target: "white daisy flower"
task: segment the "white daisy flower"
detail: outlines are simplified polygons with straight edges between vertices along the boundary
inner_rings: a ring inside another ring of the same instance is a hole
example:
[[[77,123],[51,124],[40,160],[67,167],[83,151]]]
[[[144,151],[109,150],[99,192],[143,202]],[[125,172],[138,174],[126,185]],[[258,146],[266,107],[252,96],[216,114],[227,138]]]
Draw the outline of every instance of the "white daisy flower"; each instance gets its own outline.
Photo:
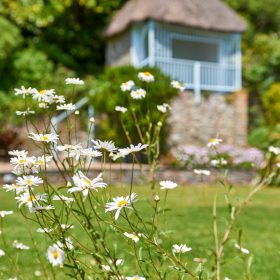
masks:
[[[24,204],[28,207],[30,208],[36,206],[40,206],[39,201],[47,202],[46,198],[46,194],[38,194],[34,195],[30,194],[27,192],[24,193],[16,197],[15,198],[19,204],[19,208],[20,207]]]
[[[53,266],[58,266],[62,267],[65,256],[64,252],[55,244],[51,246],[50,246],[47,251],[47,258],[52,265]]]
[[[15,95],[22,95],[23,99],[24,98],[28,95],[30,95],[34,93],[35,91],[35,89],[30,87],[28,88],[23,87],[25,86],[21,86],[21,88],[17,89],[19,88],[15,88]]]
[[[18,156],[10,159],[10,163],[15,166],[14,167],[13,173],[17,175],[28,174],[30,173],[34,173],[38,172],[38,171],[35,165],[36,161],[36,157]]]
[[[270,146],[268,149],[268,151],[275,154],[275,155],[279,155],[280,153],[280,148],[278,147]]]
[[[0,217],[3,218],[8,215],[10,215],[14,213],[13,211],[0,211]]]
[[[48,89],[50,90],[45,89],[38,91],[39,90],[35,90],[32,97],[35,101],[36,100],[41,103],[41,102],[46,103],[52,103],[54,95],[55,95],[55,90],[53,89]]]
[[[125,156],[131,153],[135,153],[141,151],[141,150],[146,148],[150,145],[146,144],[143,144],[139,143],[139,144],[135,146],[136,145],[131,144],[130,147],[126,148],[119,149],[119,153],[123,156]]]
[[[90,157],[96,158],[97,157],[101,157],[102,155],[103,154],[99,151],[91,149],[93,148],[87,148],[89,149],[85,149],[85,154]]]
[[[85,153],[83,148],[81,144],[71,145],[73,144],[63,144],[65,145],[60,145],[56,147],[59,152],[64,152],[64,156],[68,158],[69,157],[73,158],[74,156],[76,160],[79,160],[80,156],[84,155]]]
[[[115,261],[115,265],[118,266],[122,265],[124,264],[124,260],[122,259],[118,259]],[[102,268],[103,270],[109,272],[107,271],[111,271],[111,269],[109,265],[102,265]],[[111,260],[108,261],[108,263],[113,265],[113,261]]]
[[[36,160],[36,163],[35,163],[38,167],[40,166],[44,166],[45,164],[47,168],[48,167],[47,163],[52,161],[53,157],[52,156],[44,155],[43,156],[39,156]]]
[[[29,246],[25,245],[24,244],[19,242],[16,240],[14,240],[13,243],[13,247],[20,250],[28,250],[31,248]]]
[[[36,176],[30,175],[28,176],[19,177],[17,180],[17,184],[21,187],[28,188],[26,187],[40,186],[38,185],[43,184],[43,182],[42,178]]]
[[[124,260],[122,259],[117,259],[115,263],[116,263],[116,266],[119,266],[124,264]]]
[[[30,107],[29,109],[28,107],[26,111],[16,111],[16,115],[21,116],[26,116],[31,114],[35,114],[35,111],[31,110],[30,111]]]
[[[227,165],[227,161],[223,158],[219,158],[221,159],[215,159],[211,160],[211,165],[215,167],[218,166],[222,165],[221,166]]]
[[[49,108],[49,105],[47,103],[41,102],[38,104],[39,108],[45,109]]]
[[[84,81],[78,78],[66,78],[65,80],[65,84],[67,85],[71,84],[72,85],[83,85],[84,83]]]
[[[124,113],[127,111],[127,108],[120,106],[115,106],[115,111],[118,111]]]
[[[177,187],[177,183],[174,182],[169,180],[164,180],[166,181],[160,181],[159,183],[161,187],[161,189],[167,189],[167,190],[176,188]]]
[[[61,229],[66,230],[75,228],[74,227],[74,225],[61,224],[61,226],[60,224]]]
[[[49,233],[53,231],[55,229],[51,228],[39,228],[35,231],[38,233]]]
[[[172,87],[173,87],[180,90],[181,92],[185,90],[185,89],[182,83],[181,83],[177,81],[173,80],[171,83]]]
[[[22,157],[24,158],[28,156],[28,152],[24,150],[11,150],[13,151],[9,151],[8,154],[14,156],[18,157]]]
[[[63,201],[68,204],[75,201],[75,199],[73,198],[68,197],[58,194],[60,195],[54,195],[52,199],[52,200],[57,201]]]
[[[124,196],[113,198],[113,202],[106,203],[105,207],[106,207],[105,213],[106,212],[110,211],[114,211],[116,210],[115,216],[115,220],[117,220],[119,216],[120,212],[123,208],[132,208],[131,205],[133,203],[137,200],[137,195],[138,194],[132,193],[130,197],[129,195],[125,197]]]
[[[198,175],[202,175],[209,176],[211,175],[211,172],[209,170],[195,169],[194,168],[193,172]]]
[[[126,277],[126,280],[147,280],[145,279],[147,278],[143,277],[137,275],[133,275],[135,276]]]
[[[169,110],[171,110],[171,106],[169,104],[165,103],[161,104],[163,105],[157,105],[157,108],[160,112],[165,113]]]
[[[56,244],[57,246],[63,250],[67,249],[69,250],[73,250],[74,248],[73,242],[70,237],[66,237],[64,241],[63,242],[59,241]]]
[[[24,191],[24,188],[18,186],[20,185],[17,184],[7,184],[3,185],[3,188],[6,192],[15,191],[16,193],[17,194]]]
[[[211,147],[219,145],[223,140],[218,138],[211,138],[208,144],[206,145],[209,147]]]
[[[102,175],[102,173],[100,173],[97,177],[92,180],[85,176],[82,171],[78,171],[72,178],[75,186],[68,189],[69,194],[70,193],[77,192],[81,191],[83,194],[83,196],[88,196],[89,192],[89,190],[93,190],[98,191],[98,188],[106,188],[107,186],[107,184],[103,182]]]
[[[136,243],[141,239],[139,237],[143,236],[141,235],[143,234],[139,234],[135,235],[137,234],[132,234],[125,232],[124,231],[124,235],[129,238],[131,239]]]
[[[2,257],[6,254],[5,253],[1,248],[0,250],[0,257]]]
[[[56,95],[54,96],[53,97],[53,101],[56,103],[61,103],[59,104],[65,103],[65,97],[61,95]]]
[[[32,131],[28,137],[34,140],[34,141],[43,142],[49,143],[50,142],[56,143],[58,140],[59,139],[57,134],[52,133],[48,134],[37,134],[33,132]]]
[[[181,244],[179,245],[176,244],[172,246],[172,249],[173,253],[184,253],[188,252],[192,250],[193,249],[184,244]]]
[[[230,278],[226,277],[225,276],[224,280],[232,280]]]
[[[70,103],[69,104],[65,104],[59,105],[56,107],[56,110],[60,110],[73,111],[77,108],[76,107],[74,104]]]
[[[37,205],[29,207],[30,214],[31,213],[32,213],[44,211],[54,210],[56,208],[52,205],[43,206],[41,205]]]
[[[124,83],[122,83],[120,87],[123,92],[128,91],[130,91],[133,87],[135,85],[134,81],[130,80],[131,81],[128,81]]]
[[[101,265],[102,269],[107,272],[111,271],[111,269],[109,265]]]
[[[114,143],[115,142],[109,141],[93,140],[91,140],[95,149],[98,150],[105,150],[109,152],[113,152],[117,150],[117,148]]]
[[[244,254],[249,254],[250,253],[248,249],[244,248],[243,248],[238,244],[233,245]]]
[[[132,91],[131,92],[131,97],[134,99],[140,99],[145,98],[146,94],[146,91],[143,89],[140,88]]]
[[[111,153],[110,156],[114,162],[115,161],[119,159],[119,158],[123,158],[128,154],[123,154],[119,152],[115,154]]]
[[[149,72],[139,72],[138,74],[138,78],[142,81],[147,82],[147,83],[154,82],[155,80],[154,76]]]

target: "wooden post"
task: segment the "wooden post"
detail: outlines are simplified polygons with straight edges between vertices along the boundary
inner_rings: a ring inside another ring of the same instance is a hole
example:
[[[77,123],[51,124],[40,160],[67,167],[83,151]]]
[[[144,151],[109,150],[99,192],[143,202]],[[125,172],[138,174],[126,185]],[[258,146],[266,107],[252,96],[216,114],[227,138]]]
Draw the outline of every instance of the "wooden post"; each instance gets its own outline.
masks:
[[[155,66],[155,22],[153,21],[149,21],[148,26],[148,46],[149,64],[152,68],[153,67]]]
[[[196,104],[199,104],[201,100],[201,95],[200,74],[201,66],[200,62],[196,61],[194,64],[194,99]]]

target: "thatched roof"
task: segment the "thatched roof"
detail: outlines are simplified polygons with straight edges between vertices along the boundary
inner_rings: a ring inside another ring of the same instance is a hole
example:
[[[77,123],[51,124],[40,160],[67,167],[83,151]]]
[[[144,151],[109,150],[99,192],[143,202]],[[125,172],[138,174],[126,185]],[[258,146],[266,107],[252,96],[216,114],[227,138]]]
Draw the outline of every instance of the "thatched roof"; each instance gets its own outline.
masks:
[[[110,37],[127,29],[131,23],[142,22],[150,19],[162,22],[197,28],[207,30],[226,32],[242,32],[246,30],[246,25],[239,15],[219,0],[129,0],[122,9],[117,12],[113,18],[105,33],[105,37]]]

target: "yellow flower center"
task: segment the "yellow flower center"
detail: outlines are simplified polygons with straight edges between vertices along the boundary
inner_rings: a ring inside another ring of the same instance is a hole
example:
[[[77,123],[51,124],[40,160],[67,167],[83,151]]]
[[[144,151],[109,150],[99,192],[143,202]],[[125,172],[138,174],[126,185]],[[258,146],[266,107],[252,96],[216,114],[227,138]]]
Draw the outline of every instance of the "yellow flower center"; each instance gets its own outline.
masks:
[[[91,181],[88,179],[84,177],[83,178],[83,179],[86,184],[91,186]]]
[[[54,250],[52,253],[54,259],[57,259],[59,257],[59,253],[58,250]]]
[[[15,184],[15,188],[19,188],[19,185],[17,184]]]
[[[24,164],[26,161],[25,159],[20,159],[19,162],[20,164]]]
[[[215,143],[216,142],[216,138],[211,138],[210,141],[210,143]]]
[[[147,76],[151,76],[151,73],[147,72],[144,72],[144,75]]]
[[[137,90],[136,93],[137,95],[141,95],[141,91],[139,90]]]
[[[43,141],[48,141],[49,139],[50,138],[46,135],[43,135]]]
[[[42,160],[38,160],[37,163],[39,165],[43,165],[44,161]]]
[[[33,184],[31,183],[33,182],[29,179],[27,179],[26,183],[29,185]]]
[[[134,277],[133,280],[139,280],[139,278],[138,277]]]
[[[44,95],[46,92],[46,90],[41,90],[40,89],[39,94]]]
[[[120,208],[124,206],[127,206],[128,204],[128,202],[124,200],[118,202],[118,207]]]
[[[33,195],[29,196],[30,197],[26,200],[29,202],[31,202],[37,199],[36,198],[34,195]]]

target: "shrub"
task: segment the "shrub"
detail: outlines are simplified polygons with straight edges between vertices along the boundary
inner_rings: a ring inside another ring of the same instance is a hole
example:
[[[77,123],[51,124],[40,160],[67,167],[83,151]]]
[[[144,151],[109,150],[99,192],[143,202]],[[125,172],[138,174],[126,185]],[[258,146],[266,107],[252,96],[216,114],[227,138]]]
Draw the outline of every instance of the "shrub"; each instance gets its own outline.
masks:
[[[231,145],[227,144],[222,144],[214,150],[207,147],[189,146],[185,146],[184,148],[174,152],[179,164],[185,166],[189,168],[198,167],[208,167],[212,166],[216,167],[215,161],[217,158],[217,152],[219,153],[220,157],[226,161],[227,167],[248,168],[260,168],[264,160],[264,155],[261,151],[256,148],[252,148],[248,147],[244,148]]]
[[[265,112],[267,119],[270,125],[275,125],[280,122],[280,114],[279,116],[280,108],[280,83],[275,83],[270,86],[270,87],[265,93],[262,98],[263,104],[264,104]]]
[[[96,132],[98,138],[109,138],[116,142],[117,145],[122,146],[127,144],[126,137],[118,137],[123,134],[123,129],[118,114],[115,110],[115,106],[121,106],[128,107],[132,104],[137,110],[140,105],[141,107],[141,111],[144,112],[147,110],[147,102],[137,103],[136,102],[131,104],[131,100],[127,97],[129,93],[121,91],[120,86],[124,81],[133,80],[137,86],[144,88],[149,96],[149,106],[156,108],[156,105],[164,103],[170,103],[171,99],[179,92],[170,86],[171,79],[163,74],[157,69],[147,68],[137,69],[131,66],[125,66],[123,67],[107,68],[104,73],[99,76],[95,83],[95,95],[91,98],[97,113],[102,114],[102,122],[98,122],[99,128]],[[156,82],[151,86],[140,81],[137,77],[138,71],[148,71],[154,74]],[[162,130],[161,149],[163,151],[167,151],[167,137],[168,129],[165,125]],[[133,120],[128,116],[124,116],[123,120],[128,130],[133,129]],[[160,112],[157,110],[151,110],[150,114],[152,123],[156,125],[155,120],[159,119]],[[141,142],[136,133],[132,133],[131,136],[133,142]]]

